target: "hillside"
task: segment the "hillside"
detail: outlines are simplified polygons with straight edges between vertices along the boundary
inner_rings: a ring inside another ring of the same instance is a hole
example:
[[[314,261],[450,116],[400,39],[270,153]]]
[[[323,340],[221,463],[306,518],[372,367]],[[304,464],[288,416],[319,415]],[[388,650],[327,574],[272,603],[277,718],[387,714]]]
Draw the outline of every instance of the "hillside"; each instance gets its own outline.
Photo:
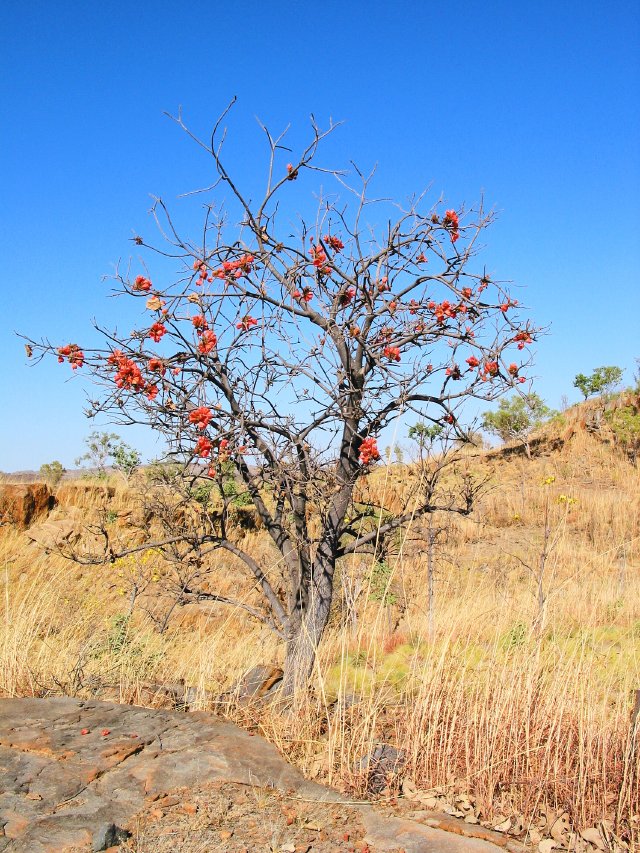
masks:
[[[637,836],[640,801],[635,741],[630,734],[630,721],[640,677],[640,474],[593,402],[567,411],[533,438],[531,461],[518,446],[465,453],[457,471],[486,482],[473,514],[466,518],[435,514],[431,528],[424,520],[389,542],[384,558],[343,560],[329,633],[323,642],[310,697],[294,716],[272,703],[243,705],[229,700],[215,708],[268,737],[310,777],[359,794],[367,788],[367,776],[357,762],[380,743],[402,751],[402,770],[387,781],[414,797],[467,820],[501,826],[519,839],[537,843],[555,827],[558,843],[569,843],[570,833],[595,827],[609,849],[628,849]],[[0,528],[5,618],[0,626],[0,696],[67,695],[167,706],[187,687],[190,707],[212,708],[212,699],[256,664],[279,665],[283,643],[250,613],[261,605],[252,584],[225,558],[210,554],[200,572],[201,589],[236,603],[176,595],[181,569],[150,549],[114,563],[84,565],[62,559],[60,547],[86,556],[101,536],[86,533],[87,522],[109,526],[123,541],[153,530],[153,520],[143,518],[139,487],[114,481],[104,485],[66,481],[25,531],[7,523]],[[409,503],[415,471],[411,465],[380,466],[360,487],[359,501],[393,510]],[[236,534],[276,577],[280,569],[249,508],[236,507]],[[573,849],[596,849],[586,840],[573,836]],[[429,562],[434,573],[430,598]]]

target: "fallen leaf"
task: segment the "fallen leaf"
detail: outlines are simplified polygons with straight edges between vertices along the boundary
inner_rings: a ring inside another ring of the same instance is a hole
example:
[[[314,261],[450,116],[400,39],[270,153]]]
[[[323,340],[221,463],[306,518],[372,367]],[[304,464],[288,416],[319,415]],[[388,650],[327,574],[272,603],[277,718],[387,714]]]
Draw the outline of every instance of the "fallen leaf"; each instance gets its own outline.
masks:
[[[403,796],[410,800],[416,799],[418,792],[416,785],[409,779],[405,778],[402,783],[401,787]]]
[[[580,833],[583,839],[596,847],[600,850],[605,850],[606,846],[599,830],[595,827],[591,827],[584,830]]]
[[[507,819],[498,824],[494,824],[494,830],[504,833],[508,832],[511,827],[511,819],[507,817]]]
[[[549,853],[553,850],[556,845],[555,840],[551,838],[547,838],[542,840],[538,843],[538,847],[539,853]]]

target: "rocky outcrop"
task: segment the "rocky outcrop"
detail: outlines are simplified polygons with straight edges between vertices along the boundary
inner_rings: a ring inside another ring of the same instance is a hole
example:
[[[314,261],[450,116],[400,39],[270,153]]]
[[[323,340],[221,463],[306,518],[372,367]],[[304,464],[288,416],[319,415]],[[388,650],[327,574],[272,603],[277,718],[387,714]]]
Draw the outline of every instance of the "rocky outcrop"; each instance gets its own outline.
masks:
[[[148,801],[178,788],[195,786],[203,781],[222,780],[293,791],[329,802],[340,798],[334,792],[306,780],[284,761],[273,746],[233,725],[203,713],[185,714],[97,702],[84,702],[68,698],[45,699],[0,699],[0,849],[20,853],[39,853],[85,846],[103,849],[97,842],[125,825]]]
[[[0,526],[9,525],[25,530],[35,520],[47,515],[54,503],[54,498],[47,485],[40,483],[30,484],[0,484]]]
[[[314,822],[299,820],[298,830],[328,835],[333,821],[333,835],[312,848],[321,852],[354,849],[346,843],[359,825],[364,847],[373,844],[376,851],[421,853],[490,853],[497,848],[483,840],[458,837],[409,820],[378,815],[368,806],[346,802],[337,792],[306,780],[265,740],[203,711],[191,714],[61,697],[48,699],[0,699],[0,850],[4,853],[55,853],[125,849],[117,847],[140,822],[155,825],[166,817],[172,821],[168,827],[159,826],[149,848],[160,851],[182,849],[174,844],[176,815],[166,814],[174,806],[187,816],[208,810],[211,819],[197,824],[199,834],[213,826],[219,840],[205,849],[230,850],[224,841],[234,836],[235,849],[263,849],[272,831],[259,812],[258,803],[274,793],[279,795],[278,812],[288,828],[295,829],[296,809],[302,811],[307,803],[314,803]],[[246,786],[254,800],[255,819],[250,816],[244,828],[233,812],[231,797],[246,804],[250,799],[237,790],[238,783]],[[244,831],[250,827],[257,844],[237,846]],[[225,826],[211,821],[216,811],[231,818]],[[278,850],[310,849],[312,845],[285,844]]]

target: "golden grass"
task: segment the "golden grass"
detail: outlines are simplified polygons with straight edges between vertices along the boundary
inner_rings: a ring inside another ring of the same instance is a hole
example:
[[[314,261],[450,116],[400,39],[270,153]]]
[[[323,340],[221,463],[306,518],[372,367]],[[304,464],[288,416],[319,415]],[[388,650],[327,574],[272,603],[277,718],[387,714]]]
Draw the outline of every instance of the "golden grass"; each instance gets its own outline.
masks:
[[[630,740],[630,719],[635,690],[640,688],[640,475],[627,461],[583,431],[560,451],[543,448],[531,463],[519,455],[479,454],[469,462],[491,477],[491,487],[471,519],[443,518],[444,533],[436,549],[437,569],[433,625],[427,613],[424,547],[416,524],[390,556],[387,595],[372,601],[373,565],[355,557],[340,567],[335,612],[319,653],[310,697],[294,716],[285,714],[276,706],[228,710],[243,724],[256,727],[309,775],[361,793],[364,781],[357,762],[379,742],[390,743],[406,752],[405,775],[419,787],[448,786],[472,792],[484,817],[517,813],[531,821],[541,803],[567,813],[577,829],[610,817],[629,842],[637,831],[640,809],[639,744]],[[256,663],[280,661],[283,651],[275,635],[242,612],[220,605],[180,608],[162,636],[139,609],[128,621],[126,588],[116,566],[83,568],[41,551],[17,531],[4,531],[0,540],[0,585],[3,613],[0,622],[0,692],[5,695],[106,694],[121,701],[145,701],[144,684],[183,681],[200,689],[218,692]],[[402,503],[407,470],[381,469],[367,486],[380,504]],[[217,591],[255,605],[259,601],[251,585],[219,558],[221,571]],[[278,569],[276,558],[261,532],[247,533],[243,545]],[[356,610],[346,619],[343,591],[360,590]],[[122,512],[128,501],[120,489],[112,506]],[[541,579],[540,558],[545,546],[548,553]],[[538,599],[539,584],[545,597],[543,607]]]

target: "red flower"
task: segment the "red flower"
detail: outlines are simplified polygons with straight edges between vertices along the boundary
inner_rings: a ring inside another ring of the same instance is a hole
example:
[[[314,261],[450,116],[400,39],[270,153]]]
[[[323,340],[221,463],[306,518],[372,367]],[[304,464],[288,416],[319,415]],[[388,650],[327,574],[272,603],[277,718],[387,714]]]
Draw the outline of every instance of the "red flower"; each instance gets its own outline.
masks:
[[[356,294],[356,289],[353,287],[349,287],[346,292],[341,295],[339,301],[341,306],[345,307],[351,303]]]
[[[163,361],[156,357],[152,357],[148,362],[148,367],[149,371],[157,373],[164,375],[166,371],[166,367]]]
[[[203,354],[208,354],[217,346],[217,337],[213,331],[209,330],[205,330],[202,334],[198,349]]]
[[[386,346],[383,351],[384,356],[391,361],[400,362],[401,358],[400,351],[399,347],[395,346]]]
[[[529,332],[525,330],[518,333],[513,339],[513,341],[518,343],[518,349],[521,350],[523,349],[525,345],[534,342]]]
[[[240,322],[236,323],[236,328],[240,330],[247,331],[258,324],[257,320],[249,315],[245,315]]]
[[[450,376],[454,380],[460,380],[462,375],[459,366],[455,364],[445,370],[446,375]]]
[[[424,253],[421,253],[417,256],[416,261],[418,263],[424,263],[428,262],[428,258],[426,257]]]
[[[205,436],[200,436],[197,441],[195,448],[195,453],[201,457],[205,458],[209,456],[211,452],[213,445],[210,439]]]
[[[310,251],[313,265],[317,268],[318,272],[323,275],[330,275],[332,269],[328,265],[328,259],[325,251],[321,245],[312,245]]]
[[[82,367],[84,362],[84,353],[77,344],[69,344],[58,348],[58,362],[63,363],[66,357],[73,370]]]
[[[455,243],[459,238],[459,219],[455,210],[451,209],[446,211],[443,221],[444,225],[450,232],[451,241]]]
[[[380,459],[380,454],[377,445],[376,439],[372,437],[368,437],[363,440],[360,446],[359,459],[360,462],[365,465],[373,461]]]
[[[207,427],[213,416],[211,410],[204,405],[193,410],[189,414],[189,422],[197,426],[200,430],[204,430]]]
[[[468,364],[470,368],[474,368],[479,366],[479,360],[473,355],[466,359],[466,363]]]
[[[160,341],[167,331],[166,327],[161,323],[155,322],[149,330],[149,331],[147,336],[157,343]]]
[[[118,370],[114,378],[117,387],[139,392],[143,390],[145,386],[145,382],[140,369],[132,360],[124,356],[116,356],[117,351],[109,358],[113,358]]]
[[[509,366],[508,371],[512,376],[516,376],[518,372],[518,365],[512,362]]]
[[[251,254],[246,254],[234,261],[227,261],[223,262],[222,266],[213,272],[213,276],[220,279],[226,279],[230,281],[236,280],[252,271],[255,260]]]
[[[149,400],[153,401],[158,394],[159,390],[157,385],[153,384],[147,386],[146,391],[146,395]]]
[[[208,274],[208,270],[205,262],[198,259],[196,259],[193,264],[193,269],[200,274],[196,282],[196,286],[201,286],[207,281],[212,281],[212,276]]]
[[[323,239],[326,244],[330,246],[331,249],[336,252],[340,252],[344,248],[344,244],[338,237],[327,235],[325,235]]]
[[[466,287],[462,289],[462,295],[465,299],[469,299],[472,297],[473,293],[472,289],[468,287]]]
[[[132,287],[133,291],[141,291],[146,292],[150,290],[152,286],[152,284],[150,280],[140,275],[136,277],[136,278]]]
[[[494,377],[498,375],[499,366],[497,361],[487,361],[484,366],[485,372],[492,377]]]
[[[201,314],[201,315],[192,316],[191,320],[194,327],[199,334],[208,328],[208,324],[205,316]]]

